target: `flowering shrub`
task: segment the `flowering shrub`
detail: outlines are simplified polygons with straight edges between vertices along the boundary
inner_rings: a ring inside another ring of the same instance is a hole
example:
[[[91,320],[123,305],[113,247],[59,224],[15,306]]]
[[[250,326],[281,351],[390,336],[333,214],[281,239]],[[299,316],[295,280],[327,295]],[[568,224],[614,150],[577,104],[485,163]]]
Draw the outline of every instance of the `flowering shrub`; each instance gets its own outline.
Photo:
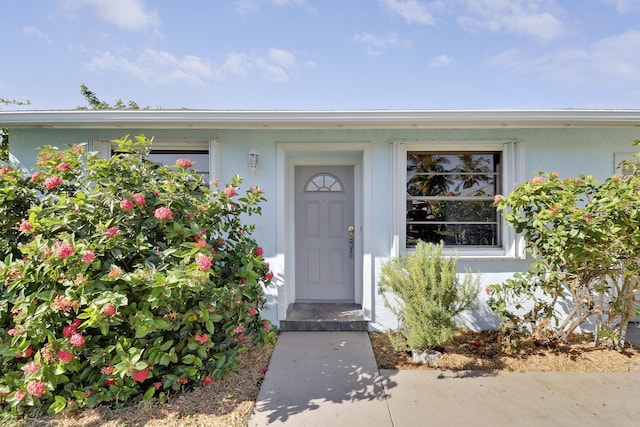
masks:
[[[166,167],[146,160],[152,142],[143,136],[119,139],[117,154],[106,161],[86,152],[81,144],[64,151],[45,146],[39,153],[36,173],[27,179],[10,169],[0,177],[0,203],[4,260],[0,264],[0,358],[3,368],[0,378],[0,409],[17,415],[33,408],[56,413],[68,407],[127,401],[140,394],[147,398],[224,377],[233,371],[249,337],[255,344],[273,341],[274,329],[258,315],[265,302],[264,288],[273,278],[259,248],[251,237],[252,227],[240,219],[260,212],[259,204],[264,200],[261,190],[254,186],[243,196],[238,195],[239,176],[222,189],[210,190],[200,175],[188,169],[193,163],[181,158],[178,167]]]
[[[497,205],[506,221],[525,237],[527,248],[534,258],[529,271],[503,283],[490,286],[489,306],[502,317],[502,329],[513,338],[509,345],[517,344],[517,335],[526,331],[541,341],[566,340],[573,331],[588,322],[595,324],[597,345],[603,340],[615,347],[624,347],[627,323],[634,313],[634,294],[639,291],[640,253],[640,172],[636,166],[630,166],[631,174],[624,176],[615,174],[600,185],[590,176],[562,179],[557,172],[541,174],[520,185],[506,197],[496,197]]]

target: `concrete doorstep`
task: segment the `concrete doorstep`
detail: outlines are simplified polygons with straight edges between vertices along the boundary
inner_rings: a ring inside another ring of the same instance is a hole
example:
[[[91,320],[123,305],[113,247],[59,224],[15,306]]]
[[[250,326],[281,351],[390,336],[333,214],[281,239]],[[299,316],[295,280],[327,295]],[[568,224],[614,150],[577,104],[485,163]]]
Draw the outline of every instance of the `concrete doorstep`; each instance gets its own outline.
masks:
[[[458,372],[434,370],[408,371],[378,370],[367,332],[284,332],[280,336],[259,394],[249,426],[254,427],[287,425],[308,427],[323,426],[375,427],[380,426],[408,427],[425,426],[540,426],[551,427],[582,426],[640,427],[638,408],[640,393],[640,373],[581,373],[464,371]]]

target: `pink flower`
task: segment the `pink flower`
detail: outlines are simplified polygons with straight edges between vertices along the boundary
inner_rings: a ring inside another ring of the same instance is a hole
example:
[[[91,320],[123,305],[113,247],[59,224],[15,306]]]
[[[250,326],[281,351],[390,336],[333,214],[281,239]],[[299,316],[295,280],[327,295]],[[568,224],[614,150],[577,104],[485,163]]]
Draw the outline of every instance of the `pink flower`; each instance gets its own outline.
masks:
[[[20,327],[16,327],[9,329],[7,332],[10,336],[19,335],[23,333],[25,331]]]
[[[56,295],[54,298],[54,308],[59,311],[71,312],[71,309],[80,307],[80,302],[70,300],[61,295]]]
[[[172,219],[173,215],[173,213],[171,209],[163,206],[164,207],[159,207],[155,209],[154,213],[154,217],[157,219],[162,220],[168,220]]]
[[[59,171],[64,171],[70,168],[71,166],[71,164],[67,162],[62,162],[56,166]]]
[[[259,186],[251,186],[250,189],[251,192],[257,194],[261,194],[263,192]]]
[[[85,339],[81,334],[76,332],[69,338],[69,342],[72,346],[77,347],[82,347],[85,343]]]
[[[124,199],[119,202],[120,206],[123,210],[128,211],[132,210],[134,207],[134,203],[132,200],[126,199]]]
[[[106,236],[109,238],[112,237],[120,232],[118,227],[111,227],[113,228],[109,228],[106,232]]]
[[[274,275],[273,276],[273,272],[270,271],[266,273],[263,278],[264,281],[267,282],[272,280]]]
[[[255,307],[251,307],[251,309],[249,313],[250,318],[251,317],[254,317],[257,313],[257,309]]]
[[[70,256],[74,253],[74,250],[73,245],[69,244],[71,243],[61,242],[55,242],[53,246],[53,250],[58,258],[62,259],[66,258]]]
[[[161,381],[159,382],[154,382],[153,385],[156,390],[159,390],[162,386],[163,383]]]
[[[269,320],[263,320],[263,329],[268,330],[270,329],[271,325]]]
[[[65,350],[60,350],[62,351],[58,351],[57,355],[58,359],[66,363],[69,363],[73,358],[73,354]]]
[[[26,393],[20,390],[17,390],[14,395],[14,399],[19,402],[20,401],[21,401],[25,398],[26,394]]]
[[[486,286],[485,291],[487,295],[490,295],[491,294],[491,290],[490,286]]]
[[[107,375],[111,375],[114,371],[114,366],[111,365],[111,366],[104,367],[99,371],[103,374]]]
[[[139,371],[134,372],[132,376],[133,380],[137,382],[141,382],[145,381],[148,375],[148,369],[144,369]]]
[[[244,331],[244,327],[241,325],[237,326],[234,330],[234,333],[239,334],[240,334]]]
[[[186,168],[189,168],[193,166],[193,162],[187,159],[183,158],[180,158],[176,160],[176,165]]]
[[[502,201],[505,198],[502,195],[498,194],[494,196],[494,203],[496,203],[496,204]]]
[[[237,193],[233,187],[226,187],[223,191],[223,193],[229,197],[232,197],[237,195]]]
[[[85,252],[82,257],[82,261],[85,263],[90,263],[94,260],[95,256],[95,252],[90,250]]]
[[[194,338],[198,343],[203,344],[209,340],[210,336],[209,334],[205,334],[201,335],[196,334]]]
[[[111,379],[106,379],[102,382],[107,386],[115,385],[115,380]]]
[[[0,168],[0,174],[2,175],[6,174],[11,171],[11,168],[7,166],[3,166],[5,167]]]
[[[34,373],[41,369],[38,363],[34,362],[30,362],[26,364],[23,366],[24,375],[29,375]]]
[[[263,249],[262,247],[258,247],[257,249],[256,247],[255,254],[258,256],[263,256]]]
[[[585,222],[591,222],[593,220],[593,216],[592,216],[589,214],[585,215],[584,218]]]
[[[204,383],[208,384],[212,382],[212,380],[210,374],[207,374],[207,375],[203,380]]]
[[[26,358],[31,357],[29,356],[33,355],[34,351],[32,347],[27,347],[27,349],[25,349],[24,356]]]
[[[50,190],[62,184],[62,178],[58,176],[52,176],[54,177],[49,177],[44,180],[44,186],[49,190]]]
[[[112,265],[110,268],[108,275],[109,278],[115,279],[119,278],[122,274],[122,272],[121,268],[115,265]]]
[[[136,205],[144,205],[146,202],[144,195],[137,193],[132,196],[134,201]]]
[[[40,397],[44,394],[46,390],[46,386],[44,382],[40,381],[31,381],[27,386],[27,393],[32,396],[36,397]]]
[[[540,176],[537,176],[531,179],[531,183],[540,184],[540,183],[544,183],[545,180],[544,177]]]
[[[186,385],[187,384],[189,380],[186,378],[177,378],[176,381],[184,385]]]
[[[195,261],[201,271],[204,271],[210,268],[212,264],[211,259],[207,256],[203,254],[198,254]]]
[[[41,175],[41,172],[35,172],[31,177],[31,182],[37,182],[39,179]]]
[[[22,220],[20,224],[19,225],[19,231],[29,232],[32,230],[32,226],[28,220]]]
[[[115,315],[116,312],[115,307],[112,303],[105,305],[102,310],[102,313],[108,316],[112,316]]]
[[[77,332],[76,329],[77,328],[73,325],[69,325],[71,326],[64,327],[63,330],[63,335],[65,338],[69,338]]]

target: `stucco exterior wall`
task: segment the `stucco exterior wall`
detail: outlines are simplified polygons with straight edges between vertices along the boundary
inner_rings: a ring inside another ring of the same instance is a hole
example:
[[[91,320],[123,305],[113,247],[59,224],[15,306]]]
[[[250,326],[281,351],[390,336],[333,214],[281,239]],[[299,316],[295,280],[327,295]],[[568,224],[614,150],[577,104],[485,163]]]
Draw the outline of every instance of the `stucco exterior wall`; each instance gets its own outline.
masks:
[[[393,188],[394,164],[394,141],[454,141],[517,140],[523,144],[525,169],[522,176],[529,178],[539,171],[558,171],[563,176],[576,176],[582,173],[591,174],[601,180],[615,172],[614,152],[634,153],[633,140],[640,137],[638,128],[627,127],[587,128],[423,129],[393,129],[251,130],[217,129],[196,130],[146,129],[11,129],[10,150],[27,169],[36,162],[37,148],[47,144],[58,146],[95,140],[112,140],[127,134],[134,135],[142,133],[160,140],[187,140],[200,139],[217,141],[218,170],[211,171],[211,176],[225,182],[236,174],[243,176],[245,189],[255,184],[261,186],[267,199],[262,216],[252,219],[256,224],[255,237],[264,248],[265,256],[273,269],[278,270],[277,241],[277,207],[284,195],[278,194],[277,179],[277,147],[284,143],[339,144],[348,143],[361,143],[370,147],[370,174],[362,177],[371,190],[370,230],[362,230],[371,236],[370,255],[372,262],[371,273],[372,283],[377,284],[380,267],[392,253],[394,226],[394,194],[405,188]],[[482,286],[503,281],[515,272],[526,270],[529,261],[508,258],[485,259],[459,259],[458,266],[461,272],[468,268],[481,274]],[[376,286],[372,293],[372,327],[379,330],[394,327],[396,321],[385,306]],[[484,329],[497,326],[497,321],[484,303],[479,310],[464,317],[465,325],[473,329]],[[277,324],[282,315],[278,313],[277,288],[268,289],[268,308],[263,315]],[[261,162],[258,176],[252,177],[246,163],[247,154],[253,147],[261,153]],[[309,152],[302,154],[310,158],[327,154]],[[482,291],[481,298],[487,297]]]

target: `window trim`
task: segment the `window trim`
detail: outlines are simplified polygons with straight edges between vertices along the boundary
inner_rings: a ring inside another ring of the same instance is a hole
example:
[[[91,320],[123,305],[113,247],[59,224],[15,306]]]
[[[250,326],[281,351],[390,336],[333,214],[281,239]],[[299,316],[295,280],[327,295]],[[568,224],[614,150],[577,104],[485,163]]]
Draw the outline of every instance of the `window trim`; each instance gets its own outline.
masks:
[[[394,210],[394,255],[414,249],[406,247],[406,208],[407,204],[406,183],[407,153],[414,151],[437,152],[501,152],[502,178],[501,186],[503,194],[508,194],[513,191],[517,182],[523,182],[525,169],[524,158],[524,142],[512,139],[506,140],[450,140],[394,141],[394,187],[395,191]],[[524,240],[522,236],[516,234],[514,229],[506,224],[503,218],[500,218],[499,224],[502,241],[502,247],[473,248],[457,247],[445,248],[445,252],[463,259],[474,259],[497,258],[519,259],[524,258]]]
[[[153,150],[167,151],[167,150],[179,152],[182,150],[189,151],[208,151],[209,186],[213,188],[211,182],[219,178],[219,142],[216,138],[208,139],[162,139],[154,138],[152,146]],[[88,147],[88,151],[97,151],[100,158],[107,159],[110,152],[118,145],[108,138],[93,138],[89,140]]]

